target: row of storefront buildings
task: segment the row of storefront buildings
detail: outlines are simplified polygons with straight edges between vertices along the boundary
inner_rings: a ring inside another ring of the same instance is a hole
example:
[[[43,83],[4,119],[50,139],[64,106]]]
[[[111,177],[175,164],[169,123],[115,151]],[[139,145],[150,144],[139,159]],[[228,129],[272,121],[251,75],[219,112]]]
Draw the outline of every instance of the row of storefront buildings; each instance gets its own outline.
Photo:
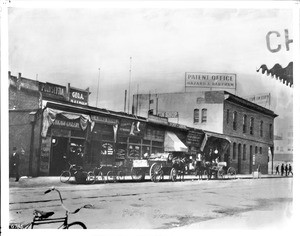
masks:
[[[84,169],[90,170],[101,165],[112,165],[121,164],[130,171],[133,159],[140,159],[155,153],[168,152],[174,152],[178,155],[185,155],[196,157],[200,155],[208,157],[213,153],[219,156],[221,160],[236,168],[239,173],[250,173],[259,166],[263,173],[267,173],[268,165],[273,159],[273,128],[274,119],[277,115],[272,111],[257,105],[225,91],[210,91],[153,95],[145,94],[136,94],[133,98],[132,114],[108,110],[89,106],[89,89],[79,89],[74,87],[42,82],[25,78],[20,73],[14,77],[9,71],[9,148],[17,147],[21,155],[21,162],[20,171],[22,175],[40,176],[45,175],[59,175],[67,166],[67,162],[83,165]],[[172,113],[177,115],[169,117],[165,114]]]

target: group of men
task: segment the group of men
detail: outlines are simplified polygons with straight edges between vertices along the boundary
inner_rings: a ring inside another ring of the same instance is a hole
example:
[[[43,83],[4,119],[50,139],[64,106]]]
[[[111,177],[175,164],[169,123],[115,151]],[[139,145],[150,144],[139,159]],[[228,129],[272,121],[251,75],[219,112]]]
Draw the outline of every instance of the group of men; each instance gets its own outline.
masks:
[[[291,164],[286,164],[286,166],[283,162],[280,167],[279,163],[276,167],[276,173],[274,173],[280,175],[281,173],[281,176],[285,175],[286,176],[291,175],[289,174],[293,175],[292,168]],[[280,168],[280,172],[279,171]]]

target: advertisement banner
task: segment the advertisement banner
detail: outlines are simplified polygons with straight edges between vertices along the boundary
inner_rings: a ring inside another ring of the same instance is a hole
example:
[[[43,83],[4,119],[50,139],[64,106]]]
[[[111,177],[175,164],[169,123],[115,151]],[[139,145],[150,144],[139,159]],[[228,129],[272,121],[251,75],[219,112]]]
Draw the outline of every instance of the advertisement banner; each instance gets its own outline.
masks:
[[[185,75],[185,87],[203,87],[216,88],[235,89],[236,87],[236,74],[217,73],[213,73],[193,72],[186,72]]]
[[[84,105],[88,105],[89,91],[86,91],[77,89],[70,87],[69,90],[69,101],[76,104]]]

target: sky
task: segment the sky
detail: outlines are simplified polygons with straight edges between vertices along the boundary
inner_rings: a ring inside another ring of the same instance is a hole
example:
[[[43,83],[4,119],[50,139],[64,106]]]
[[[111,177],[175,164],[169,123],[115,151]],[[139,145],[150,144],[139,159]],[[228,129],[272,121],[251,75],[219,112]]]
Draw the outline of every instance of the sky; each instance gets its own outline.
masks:
[[[289,51],[285,45],[285,30],[287,30],[289,39],[293,39],[293,11],[288,8],[240,8],[236,7],[228,8],[219,8],[191,7],[175,8],[171,7],[162,7],[152,8],[146,7],[124,8],[114,7],[104,8],[100,7],[84,8],[22,8],[14,7],[9,9],[8,21],[9,53],[9,69],[14,76],[21,72],[23,77],[65,85],[71,82],[71,86],[84,89],[90,87],[90,105],[95,107],[99,80],[98,107],[119,111],[124,110],[124,92],[130,88],[131,93],[145,93],[184,92],[185,72],[237,73],[237,95],[242,97],[250,95],[265,93],[271,93],[272,108],[278,116],[278,124],[283,120],[291,120],[293,113],[293,89],[282,84],[278,81],[255,71],[264,63],[270,68],[279,63],[285,68],[293,59],[294,43],[289,44]],[[267,47],[266,36],[269,31],[277,31],[281,36],[270,35],[270,48],[276,48],[280,43],[281,49],[275,53],[270,52]]]

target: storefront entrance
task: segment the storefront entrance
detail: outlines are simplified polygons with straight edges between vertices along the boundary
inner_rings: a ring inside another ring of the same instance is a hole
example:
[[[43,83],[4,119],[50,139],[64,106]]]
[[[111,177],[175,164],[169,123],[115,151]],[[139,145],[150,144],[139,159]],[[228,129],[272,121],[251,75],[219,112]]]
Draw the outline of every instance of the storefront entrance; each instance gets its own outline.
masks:
[[[63,157],[67,154],[68,144],[68,138],[62,137],[57,137],[53,136],[51,140],[51,155],[50,166],[49,175],[52,176],[57,176],[61,174],[62,170],[66,169],[68,166],[67,162],[66,161]]]

